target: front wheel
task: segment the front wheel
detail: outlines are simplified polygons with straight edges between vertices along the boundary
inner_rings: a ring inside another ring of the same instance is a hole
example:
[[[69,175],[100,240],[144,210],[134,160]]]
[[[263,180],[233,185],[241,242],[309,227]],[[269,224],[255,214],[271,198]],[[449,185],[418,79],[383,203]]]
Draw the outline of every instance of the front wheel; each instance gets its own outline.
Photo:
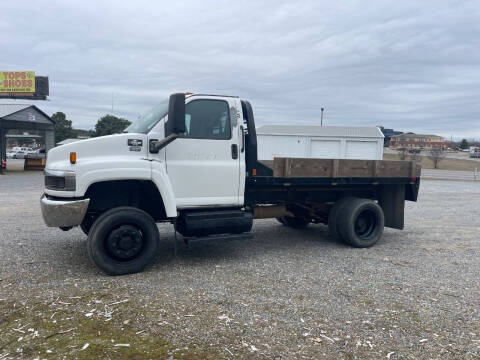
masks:
[[[135,273],[141,271],[154,260],[157,254],[159,241],[159,232],[154,220],[149,214],[137,208],[129,207],[119,207],[107,211],[98,217],[90,229],[87,242],[87,248],[90,259],[102,270],[109,275],[119,275]]]

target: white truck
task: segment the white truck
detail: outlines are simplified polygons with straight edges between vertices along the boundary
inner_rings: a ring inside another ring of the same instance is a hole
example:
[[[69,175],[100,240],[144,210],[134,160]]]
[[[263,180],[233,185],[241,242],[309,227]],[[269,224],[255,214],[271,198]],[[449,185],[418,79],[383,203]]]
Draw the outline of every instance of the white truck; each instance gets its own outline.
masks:
[[[276,218],[285,226],[300,229],[312,223],[328,224],[331,235],[355,247],[372,247],[382,236],[384,226],[402,229],[404,224],[404,200],[417,201],[420,169],[416,163],[407,161],[278,158],[271,161],[258,161],[254,116],[250,103],[233,96],[225,96],[179,93],[170,96],[132,124],[121,134],[95,138],[60,146],[49,151],[45,171],[45,189],[40,202],[45,225],[68,230],[78,225],[88,237],[87,248],[90,259],[107,274],[116,275],[139,272],[154,260],[158,251],[159,233],[155,222],[170,222],[187,242],[214,238],[223,239],[235,237],[242,238],[251,231],[253,219]]]

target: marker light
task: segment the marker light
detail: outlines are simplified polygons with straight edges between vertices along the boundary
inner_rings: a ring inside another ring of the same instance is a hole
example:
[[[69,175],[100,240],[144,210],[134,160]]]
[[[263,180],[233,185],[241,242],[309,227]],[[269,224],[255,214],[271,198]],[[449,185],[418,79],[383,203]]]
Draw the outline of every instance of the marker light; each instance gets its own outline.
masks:
[[[70,162],[71,164],[75,164],[77,159],[77,157],[76,152],[71,152],[70,155]]]

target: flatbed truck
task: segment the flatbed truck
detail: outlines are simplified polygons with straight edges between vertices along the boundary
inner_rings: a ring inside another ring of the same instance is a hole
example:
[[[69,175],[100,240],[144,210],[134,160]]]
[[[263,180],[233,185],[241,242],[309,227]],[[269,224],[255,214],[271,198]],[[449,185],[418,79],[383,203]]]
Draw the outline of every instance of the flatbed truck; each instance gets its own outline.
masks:
[[[332,237],[355,247],[371,247],[382,237],[384,226],[403,230],[405,201],[417,201],[420,181],[420,166],[410,161],[276,158],[271,161],[258,161],[254,115],[250,103],[235,96],[175,93],[127,127],[124,133],[85,140],[51,149],[46,157],[44,193],[40,200],[43,218],[47,226],[68,230],[78,225],[87,236],[87,249],[90,259],[108,275],[122,275],[141,271],[154,260],[159,250],[159,233],[156,223],[163,222],[171,223],[187,242],[216,238],[241,238],[250,233],[254,219],[275,218],[284,226],[301,229],[313,224],[327,224]]]

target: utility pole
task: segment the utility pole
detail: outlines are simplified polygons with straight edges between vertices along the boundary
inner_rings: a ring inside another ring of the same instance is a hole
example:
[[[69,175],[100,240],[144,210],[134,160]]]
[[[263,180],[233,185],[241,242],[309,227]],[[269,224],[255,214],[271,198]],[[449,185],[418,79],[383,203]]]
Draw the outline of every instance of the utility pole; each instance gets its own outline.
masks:
[[[323,117],[324,109],[322,106],[321,111],[321,126],[323,126]]]

